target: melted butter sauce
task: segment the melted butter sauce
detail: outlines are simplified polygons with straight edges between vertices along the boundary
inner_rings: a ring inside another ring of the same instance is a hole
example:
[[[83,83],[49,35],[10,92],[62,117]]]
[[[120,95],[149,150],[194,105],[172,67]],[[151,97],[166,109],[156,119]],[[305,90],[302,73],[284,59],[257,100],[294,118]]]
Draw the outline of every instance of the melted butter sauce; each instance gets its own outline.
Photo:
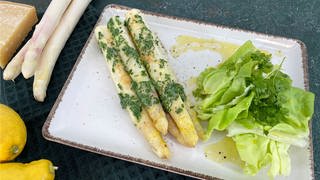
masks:
[[[209,159],[213,161],[221,163],[228,162],[241,166],[243,166],[244,163],[241,160],[237,151],[236,146],[233,140],[229,137],[225,137],[225,138],[218,142],[217,143],[211,144],[205,147],[205,156]]]
[[[215,52],[221,54],[223,60],[224,60],[231,56],[239,47],[239,45],[234,44],[227,42],[220,41],[213,39],[207,39],[199,38],[185,35],[181,35],[176,38],[176,44],[171,47],[170,51],[173,57],[176,58],[180,56],[182,54],[186,52],[191,50],[194,51],[200,51],[207,50]]]

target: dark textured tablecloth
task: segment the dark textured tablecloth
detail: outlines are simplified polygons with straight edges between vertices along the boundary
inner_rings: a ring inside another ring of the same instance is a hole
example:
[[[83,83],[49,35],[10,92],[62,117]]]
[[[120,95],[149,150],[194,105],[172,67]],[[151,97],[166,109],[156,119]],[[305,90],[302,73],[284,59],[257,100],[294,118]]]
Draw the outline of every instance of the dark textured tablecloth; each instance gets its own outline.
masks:
[[[47,141],[42,137],[41,128],[51,108],[71,70],[75,61],[103,8],[107,5],[113,3],[165,14],[205,21],[223,25],[302,40],[306,44],[308,51],[310,90],[316,94],[315,111],[312,122],[313,126],[313,142],[315,179],[320,179],[320,103],[319,99],[320,91],[320,13],[320,0],[285,0],[281,1],[275,0],[266,1],[260,0],[253,1],[243,0],[218,0],[214,1],[206,0],[121,0],[117,1],[93,0],[71,36],[61,54],[54,70],[52,79],[49,86],[47,100],[43,103],[37,103],[32,96],[32,79],[24,80],[21,76],[14,82],[7,82],[2,80],[2,73],[0,69],[0,102],[10,106],[19,112],[27,125],[28,135],[27,144],[23,152],[15,161],[26,162],[42,158],[49,159],[60,168],[56,173],[57,179],[82,179],[86,180],[99,179],[183,179],[187,177],[163,171],[84,151],[59,144]],[[39,16],[42,16],[50,1],[46,0],[14,0],[16,1],[35,5]]]

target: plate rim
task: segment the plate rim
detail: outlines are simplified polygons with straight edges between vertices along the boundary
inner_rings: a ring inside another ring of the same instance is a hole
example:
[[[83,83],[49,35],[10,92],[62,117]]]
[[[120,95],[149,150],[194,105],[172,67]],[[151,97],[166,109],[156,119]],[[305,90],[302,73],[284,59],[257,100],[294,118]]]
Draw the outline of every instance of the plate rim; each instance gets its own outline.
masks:
[[[139,8],[135,8],[116,4],[109,4],[103,8],[96,23],[93,28],[74,65],[57,98],[49,113],[45,122],[42,128],[42,136],[47,140],[69,146],[83,150],[127,161],[134,163],[167,171],[191,177],[202,179],[221,179],[216,177],[200,173],[179,168],[172,166],[159,163],[140,158],[137,158],[132,156],[105,150],[95,147],[60,138],[50,134],[49,129],[51,121],[62,99],[67,88],[73,77],[73,75],[82,59],[85,52],[91,39],[92,39],[94,34],[94,30],[102,20],[102,14],[108,9],[115,9],[124,10],[137,9]],[[173,16],[145,10],[139,9],[143,14],[146,14],[154,16],[167,18],[175,20],[194,23],[202,25],[205,25],[242,32],[265,36],[273,38],[282,39],[293,41],[298,44],[301,51],[303,71],[304,85],[305,90],[309,90],[309,81],[308,62],[308,58],[307,49],[305,43],[299,39],[291,38],[269,34],[248,30],[213,23],[189,18]],[[309,146],[307,147],[310,151],[310,162],[311,178],[314,179],[315,178],[314,165],[313,144],[312,131],[312,118],[309,124]]]

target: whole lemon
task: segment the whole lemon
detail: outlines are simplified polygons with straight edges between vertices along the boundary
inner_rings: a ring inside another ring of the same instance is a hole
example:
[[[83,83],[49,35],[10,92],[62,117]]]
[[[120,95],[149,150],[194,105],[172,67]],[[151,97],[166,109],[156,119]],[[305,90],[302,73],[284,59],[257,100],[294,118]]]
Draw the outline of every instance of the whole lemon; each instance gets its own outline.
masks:
[[[17,113],[12,109],[6,105],[0,104],[0,162],[3,162],[12,160],[19,155],[22,151],[26,143],[27,138],[27,134],[26,127],[23,120],[21,118],[18,113]]]

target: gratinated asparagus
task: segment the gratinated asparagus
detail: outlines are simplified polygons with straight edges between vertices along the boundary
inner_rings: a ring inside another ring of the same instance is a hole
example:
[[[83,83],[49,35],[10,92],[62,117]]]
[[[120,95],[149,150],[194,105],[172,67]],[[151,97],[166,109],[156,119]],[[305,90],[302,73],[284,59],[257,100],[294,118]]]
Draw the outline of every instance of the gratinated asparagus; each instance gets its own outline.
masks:
[[[184,140],[184,139],[179,130],[176,124],[173,120],[169,114],[167,114],[168,124],[168,131],[179,143],[183,145],[187,145]]]
[[[168,59],[166,52],[163,47],[157,36],[148,28],[138,10],[133,10],[126,14],[126,24],[133,40],[140,54],[141,59],[143,60],[147,70],[160,96],[161,101],[163,106],[166,111],[170,113],[184,139],[186,145],[191,146],[195,146],[198,140],[197,134],[191,118],[186,108],[184,101],[186,97],[184,93],[183,87],[177,82],[175,77],[168,65],[167,59]]]
[[[202,126],[199,121],[200,121],[195,110],[190,107],[190,104],[187,100],[186,105],[186,107],[189,114],[192,120],[198,136],[201,140],[205,140],[205,132],[202,127]]]
[[[126,109],[129,113],[132,120],[135,125],[141,132],[145,138],[151,146],[156,155],[162,158],[169,158],[170,154],[169,150],[159,131],[155,128],[148,114],[145,110],[136,94],[131,88],[132,81],[131,78],[124,68],[117,50],[114,46],[115,44],[112,37],[110,32],[106,26],[100,26],[95,29],[95,35],[101,50],[105,59],[112,78],[116,86],[120,100],[121,106]]]
[[[124,66],[126,70],[129,74],[132,80],[132,88],[136,93],[142,103],[149,114],[154,123],[156,128],[163,134],[167,134],[168,123],[163,109],[161,105],[156,91],[141,60],[137,51],[134,46],[124,25],[120,20],[118,16],[110,18],[110,19],[107,25],[108,29],[111,33],[114,39],[115,45],[118,50]]]

